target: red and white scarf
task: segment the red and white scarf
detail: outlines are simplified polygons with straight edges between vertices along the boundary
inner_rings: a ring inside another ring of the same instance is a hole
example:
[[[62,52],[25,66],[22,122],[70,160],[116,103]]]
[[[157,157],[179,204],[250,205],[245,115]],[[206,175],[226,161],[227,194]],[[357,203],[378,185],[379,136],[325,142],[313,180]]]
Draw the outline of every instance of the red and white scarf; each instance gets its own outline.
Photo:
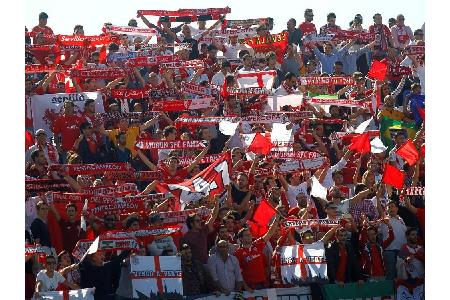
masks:
[[[102,174],[107,171],[126,171],[133,170],[131,166],[127,163],[105,163],[103,164],[69,164],[63,165],[57,164],[49,166],[49,170],[56,171],[60,170],[64,171],[69,175],[93,175]]]
[[[283,222],[284,229],[285,228],[301,228],[305,227],[322,226],[328,226],[332,227],[339,224],[340,220],[320,219],[302,219],[304,220],[296,219],[287,219],[287,220]]]
[[[129,172],[131,171],[123,172],[111,172],[107,171],[109,172],[105,172],[105,177],[109,180],[130,181],[150,181],[157,180],[161,179],[161,173],[156,171],[143,171]]]
[[[126,66],[130,68],[141,67],[147,67],[158,66],[164,64],[172,63],[176,63],[180,62],[179,56],[177,55],[165,55],[161,56],[156,56],[152,57],[148,56],[138,57],[130,59],[126,62]]]
[[[200,95],[211,95],[212,91],[212,89],[207,87],[202,86],[192,83],[184,82],[184,80],[181,84],[183,94],[184,93],[190,93]]]
[[[201,60],[190,60],[188,61],[181,61],[175,62],[161,63],[160,66],[161,68],[170,69],[181,69],[192,68],[197,69],[204,68],[204,62]]]
[[[421,196],[425,196],[425,187],[417,186],[411,186],[413,187],[408,187],[406,190],[406,195],[409,196],[414,196],[416,195]]]
[[[199,163],[202,164],[210,164],[221,158],[222,155],[220,154],[214,154],[212,155],[207,155],[203,157]],[[195,157],[191,156],[193,157],[180,157],[179,160],[179,165],[182,166],[187,166],[192,163],[195,159]]]
[[[301,85],[353,85],[354,81],[353,77],[299,77]]]
[[[95,195],[101,195],[118,196],[122,196],[136,193],[138,190],[136,184],[132,183],[126,183],[122,185],[103,187],[83,187],[82,191],[80,192],[84,194]]]
[[[306,159],[316,158],[321,156],[320,153],[311,151],[272,151],[268,156],[268,158],[275,159],[297,159],[301,160]]]
[[[54,179],[36,179],[32,180],[26,180],[25,183],[25,189],[29,191],[39,192],[56,191],[70,191],[71,189],[70,185],[64,180]]]
[[[102,45],[107,45],[113,42],[117,42],[119,38],[114,36],[86,36],[62,35],[58,35],[57,38],[57,44],[67,46],[82,46],[86,47]]]
[[[88,78],[103,79],[115,79],[121,77],[126,77],[130,71],[119,68],[109,68],[107,69],[72,69],[70,72],[70,76],[84,79]]]
[[[172,111],[170,112],[176,111],[191,110],[211,108],[217,106],[217,103],[213,97],[207,98],[194,99],[178,100],[172,100],[158,101],[153,103],[152,107],[152,111]]]
[[[132,35],[153,36],[159,36],[159,34],[157,30],[153,28],[140,28],[138,27],[124,26],[109,25],[105,28],[107,33],[121,34]]]
[[[231,13],[231,9],[228,7],[223,8],[217,8],[195,9],[179,9],[175,11],[163,10],[138,10],[137,13],[138,17],[147,15],[150,16],[172,16],[177,17],[181,16],[206,15],[221,15]]]
[[[32,64],[29,64],[25,65],[25,72],[26,74],[39,73],[47,73],[52,72],[56,70],[56,65],[53,64],[49,65]],[[63,71],[67,71],[71,69],[73,67],[71,66],[59,65],[61,66]]]
[[[144,150],[151,149],[202,149],[206,147],[205,141],[201,140],[158,140],[142,139],[138,139],[135,146],[140,149],[146,149]]]
[[[115,98],[116,99],[141,99],[149,97],[149,90],[137,89],[113,89],[115,90],[111,90],[111,97]]]

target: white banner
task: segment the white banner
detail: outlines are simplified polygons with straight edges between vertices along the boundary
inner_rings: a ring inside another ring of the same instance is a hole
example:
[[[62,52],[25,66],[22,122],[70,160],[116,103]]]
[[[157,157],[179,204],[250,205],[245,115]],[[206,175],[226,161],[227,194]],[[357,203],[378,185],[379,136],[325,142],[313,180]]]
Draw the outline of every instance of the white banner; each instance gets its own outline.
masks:
[[[95,288],[86,288],[84,289],[60,291],[43,292],[39,293],[39,297],[37,298],[32,298],[34,299],[38,299],[42,300],[43,299],[48,300],[52,299],[53,300],[94,300],[94,296]]]
[[[252,293],[246,291],[242,293],[242,299],[251,300],[289,300],[311,300],[312,298],[310,288],[309,286],[300,286],[302,287],[264,289],[256,290]],[[222,294],[218,297],[214,295],[209,296],[195,299],[198,300],[235,300],[238,293],[233,292],[226,296]]]
[[[325,255],[325,251],[323,242],[317,242],[312,244],[303,244],[292,246],[286,246],[281,248],[281,276],[283,283],[296,285],[301,283],[317,281],[327,280],[327,265]]]
[[[303,95],[291,94],[292,95],[280,96],[275,95],[273,96],[268,96],[267,102],[269,106],[272,111],[280,111],[283,106],[288,105],[293,107],[297,107],[302,105],[303,101]]]
[[[269,71],[240,71],[236,74],[236,78],[239,88],[257,87],[264,88],[271,90],[273,83],[273,81],[276,75],[276,71],[271,70]]]
[[[35,95],[32,97],[33,127],[36,129],[44,129],[48,136],[53,136],[51,129],[56,118],[63,113],[63,105],[65,100],[71,100],[75,103],[74,112],[76,114],[81,114],[84,110],[84,101],[91,99],[95,100],[95,109],[96,113],[104,113],[104,109],[102,95],[101,93],[93,92],[87,92],[85,93],[79,93],[65,94],[67,93],[53,94]]]
[[[179,298],[183,295],[182,275],[181,266],[181,256],[135,256],[130,258],[131,268],[130,277],[132,280],[133,298],[148,299],[155,299],[158,297]]]
[[[153,36],[155,35],[159,36],[159,34],[157,30],[153,28],[143,28],[127,26],[123,26],[109,25],[110,26],[106,26],[106,31],[109,33],[121,34],[132,35],[149,36]]]

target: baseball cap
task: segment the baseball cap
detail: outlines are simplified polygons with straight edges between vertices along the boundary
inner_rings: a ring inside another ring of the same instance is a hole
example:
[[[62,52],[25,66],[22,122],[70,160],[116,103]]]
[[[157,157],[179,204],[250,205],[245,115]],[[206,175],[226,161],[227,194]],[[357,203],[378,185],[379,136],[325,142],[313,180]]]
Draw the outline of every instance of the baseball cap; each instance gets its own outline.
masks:
[[[46,134],[47,133],[43,130],[45,129],[39,129],[35,132],[35,136],[42,134]]]
[[[39,19],[48,19],[48,16],[45,12],[41,12],[39,15]]]

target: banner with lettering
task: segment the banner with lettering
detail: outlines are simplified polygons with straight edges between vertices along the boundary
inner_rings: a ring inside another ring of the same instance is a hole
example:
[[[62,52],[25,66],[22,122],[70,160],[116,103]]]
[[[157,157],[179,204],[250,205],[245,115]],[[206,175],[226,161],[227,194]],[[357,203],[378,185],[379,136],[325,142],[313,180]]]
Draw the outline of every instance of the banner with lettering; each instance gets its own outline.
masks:
[[[141,28],[137,27],[125,26],[107,25],[106,28],[106,32],[110,33],[119,34],[133,35],[150,36],[159,35],[157,30],[153,28]]]
[[[271,51],[276,53],[277,60],[281,65],[285,50],[288,43],[288,32],[280,32],[282,33],[267,35],[269,36],[257,36],[245,39],[245,44],[253,48],[255,52],[255,57],[265,57],[265,54]]]
[[[132,280],[133,298],[148,299],[177,299],[183,299],[183,290],[182,277],[181,260],[181,256],[135,256],[130,258],[131,269],[130,276]]]
[[[75,114],[81,114],[84,110],[84,103],[87,99],[91,99],[95,100],[95,111],[102,114],[104,110],[102,94],[95,92],[86,92],[84,93],[74,93],[68,94],[64,93],[54,94],[34,95],[32,97],[33,127],[37,129],[43,129],[49,137],[53,136],[51,129],[57,117],[63,113],[63,103],[67,100],[72,100],[75,106],[74,109]]]
[[[325,250],[323,242],[317,242],[310,244],[300,244],[298,245],[281,247],[280,254],[281,277],[284,284],[290,284],[295,285],[314,282],[325,282],[328,280],[327,275],[327,266],[325,254]]]
[[[208,141],[198,140],[157,140],[141,139],[137,141],[135,146],[140,149],[197,149],[201,149],[206,147]]]
[[[83,288],[85,289],[70,290],[56,291],[40,292],[38,298],[34,298],[32,299],[51,300],[94,300],[94,298],[95,288]]]

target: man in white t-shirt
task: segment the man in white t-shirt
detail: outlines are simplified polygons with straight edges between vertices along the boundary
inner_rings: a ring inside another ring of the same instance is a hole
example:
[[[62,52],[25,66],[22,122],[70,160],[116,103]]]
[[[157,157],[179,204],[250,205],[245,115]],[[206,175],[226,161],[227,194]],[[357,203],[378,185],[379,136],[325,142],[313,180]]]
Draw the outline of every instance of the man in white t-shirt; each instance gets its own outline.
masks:
[[[221,71],[218,72],[212,77],[211,84],[221,86],[223,85],[225,81],[225,77],[231,72],[231,65],[227,60],[223,60],[221,66]]]
[[[56,261],[55,257],[51,255],[46,255],[46,261],[44,265],[45,269],[41,270],[36,277],[35,294],[35,298],[39,299],[39,293],[44,292],[55,291],[59,284],[63,284],[72,289],[77,289],[76,285],[69,283],[66,280],[59,272],[55,271],[56,267]]]
[[[282,184],[284,189],[285,189],[288,200],[289,205],[289,209],[298,206],[297,197],[298,194],[302,194],[306,196],[310,200],[311,200],[310,196],[307,190],[311,185],[311,179],[309,178],[306,180],[302,181],[300,173],[294,173],[289,180],[290,183],[287,182],[284,176],[279,174],[278,178]]]
[[[238,43],[238,37],[239,36],[235,35],[229,37],[229,43],[219,44],[221,43],[215,42],[214,43],[219,50],[222,51],[224,56],[228,59],[235,59],[239,58],[238,54],[240,50],[244,50],[245,49],[247,50],[252,49],[244,44],[242,44]]]
[[[394,44],[394,48],[397,48],[403,50],[414,38],[413,33],[410,27],[405,25],[404,22],[405,19],[403,15],[399,14],[397,17],[396,24],[390,29],[391,31],[392,37]]]

